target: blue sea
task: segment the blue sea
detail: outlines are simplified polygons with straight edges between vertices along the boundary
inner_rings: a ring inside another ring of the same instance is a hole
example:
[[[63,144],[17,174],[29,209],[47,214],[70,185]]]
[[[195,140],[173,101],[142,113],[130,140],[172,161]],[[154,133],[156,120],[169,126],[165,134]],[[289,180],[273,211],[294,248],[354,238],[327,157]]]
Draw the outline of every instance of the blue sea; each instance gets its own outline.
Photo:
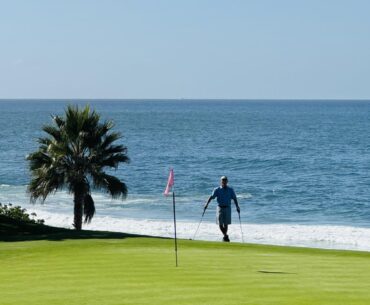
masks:
[[[98,229],[164,236],[173,236],[172,200],[163,196],[169,169],[174,168],[178,229],[180,238],[192,238],[201,217],[203,205],[214,188],[218,186],[220,176],[226,175],[237,194],[241,207],[241,227],[235,210],[229,236],[233,242],[242,242],[242,231],[246,242],[328,248],[370,250],[370,101],[323,101],[183,100],[0,100],[0,202],[21,205],[45,220],[47,224],[72,228],[73,207],[72,196],[63,190],[51,196],[43,203],[31,204],[26,189],[30,179],[25,156],[38,148],[36,139],[43,134],[40,127],[51,122],[51,115],[62,114],[67,104],[89,105],[101,114],[103,120],[109,119],[115,121],[115,129],[124,135],[120,142],[127,146],[131,162],[120,167],[113,173],[128,184],[129,194],[126,200],[112,200],[105,193],[94,192],[97,211],[92,223],[84,227],[88,229]],[[212,201],[195,239],[220,240],[221,236],[215,223],[215,211],[216,203]]]

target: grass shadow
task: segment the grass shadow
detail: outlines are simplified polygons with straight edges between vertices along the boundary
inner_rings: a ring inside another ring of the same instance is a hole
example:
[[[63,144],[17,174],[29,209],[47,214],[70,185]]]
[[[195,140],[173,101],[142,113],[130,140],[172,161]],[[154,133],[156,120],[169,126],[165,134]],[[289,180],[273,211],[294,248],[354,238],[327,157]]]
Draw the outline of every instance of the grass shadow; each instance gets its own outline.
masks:
[[[289,272],[279,271],[274,271],[262,270],[257,271],[260,273],[269,274],[280,274],[284,275],[291,274],[298,274],[296,273]]]
[[[77,231],[69,229],[55,227],[26,222],[24,222],[0,215],[0,241],[6,242],[25,241],[43,240],[58,241],[62,241],[68,239],[122,239],[132,237],[150,237],[143,235],[129,234],[116,232],[98,231],[89,231],[87,230]]]

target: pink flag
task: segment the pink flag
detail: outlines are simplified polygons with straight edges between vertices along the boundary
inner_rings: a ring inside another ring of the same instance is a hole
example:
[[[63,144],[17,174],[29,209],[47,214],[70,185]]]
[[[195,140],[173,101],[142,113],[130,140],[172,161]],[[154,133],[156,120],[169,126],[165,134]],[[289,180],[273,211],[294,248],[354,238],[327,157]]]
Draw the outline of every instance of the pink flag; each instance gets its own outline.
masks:
[[[174,184],[174,173],[173,169],[171,169],[169,175],[167,185],[165,189],[164,194],[165,196],[169,195],[170,192],[172,187]]]

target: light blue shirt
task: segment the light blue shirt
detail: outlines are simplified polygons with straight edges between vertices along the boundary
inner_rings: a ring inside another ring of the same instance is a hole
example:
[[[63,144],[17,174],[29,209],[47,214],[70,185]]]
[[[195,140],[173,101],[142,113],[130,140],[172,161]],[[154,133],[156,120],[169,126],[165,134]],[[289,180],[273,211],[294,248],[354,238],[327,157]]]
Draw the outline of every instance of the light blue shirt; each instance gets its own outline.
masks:
[[[236,195],[233,189],[233,188],[226,186],[228,187],[222,188],[221,186],[219,187],[214,189],[212,194],[211,197],[213,199],[217,198],[218,206],[223,207],[227,207],[231,206],[231,199],[236,200]]]

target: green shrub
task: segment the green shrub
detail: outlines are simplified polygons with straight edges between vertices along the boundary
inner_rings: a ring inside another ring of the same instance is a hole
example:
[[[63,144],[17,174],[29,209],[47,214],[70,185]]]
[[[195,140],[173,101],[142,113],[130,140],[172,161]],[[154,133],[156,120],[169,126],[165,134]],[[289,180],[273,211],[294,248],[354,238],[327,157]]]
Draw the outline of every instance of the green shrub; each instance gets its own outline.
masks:
[[[40,224],[44,224],[45,221],[42,219],[36,219],[37,215],[38,214],[34,213],[28,214],[26,210],[27,209],[22,208],[19,206],[14,206],[11,204],[1,204],[0,202],[0,215],[3,215],[16,220],[33,223]]]

